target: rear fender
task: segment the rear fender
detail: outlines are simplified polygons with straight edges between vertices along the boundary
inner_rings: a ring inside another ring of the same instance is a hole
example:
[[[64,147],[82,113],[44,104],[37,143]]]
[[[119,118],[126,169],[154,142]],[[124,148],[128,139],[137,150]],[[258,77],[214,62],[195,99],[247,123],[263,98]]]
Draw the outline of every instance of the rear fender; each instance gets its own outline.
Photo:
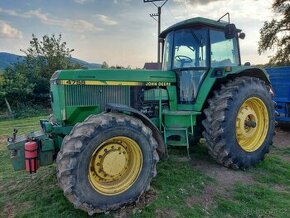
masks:
[[[226,77],[228,79],[234,78],[237,77],[246,76],[255,77],[260,79],[264,81],[268,85],[270,85],[270,81],[269,76],[265,70],[257,67],[238,67],[237,69],[232,72],[228,73]]]
[[[221,74],[217,76],[214,74],[216,70],[214,68],[209,71],[200,88],[193,106],[193,110],[202,112],[201,111],[208,105],[206,103],[208,99],[209,99],[214,95],[214,91],[219,89],[221,85],[226,83],[228,80],[233,79],[237,77],[247,76],[254,77],[258,78],[264,81],[269,86],[271,86],[270,82],[269,77],[265,70],[262,69],[257,67],[243,66],[241,66],[231,67],[231,71],[227,71],[226,72],[224,68],[219,68],[219,70],[223,70]]]

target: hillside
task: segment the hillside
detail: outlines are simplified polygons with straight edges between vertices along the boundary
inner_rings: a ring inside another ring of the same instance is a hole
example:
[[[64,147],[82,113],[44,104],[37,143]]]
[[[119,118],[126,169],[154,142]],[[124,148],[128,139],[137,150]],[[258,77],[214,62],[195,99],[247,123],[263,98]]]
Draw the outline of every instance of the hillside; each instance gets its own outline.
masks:
[[[4,52],[0,52],[0,71],[3,70],[9,66],[10,66],[18,62],[20,62],[24,60],[26,58],[23,56],[17,55],[9,53]],[[96,68],[100,68],[101,66],[101,64],[91,63],[89,63],[85,61],[75,58],[73,58],[71,59],[72,63],[77,63],[89,69]]]
[[[0,70],[2,70],[8,67],[9,66],[13,65],[15,63],[20,62],[24,60],[24,57],[22,56],[17,55],[3,52],[0,52]]]
[[[76,58],[72,58],[71,61],[73,63],[77,63],[89,69],[97,68],[101,68],[102,64],[92,63],[87,62]]]

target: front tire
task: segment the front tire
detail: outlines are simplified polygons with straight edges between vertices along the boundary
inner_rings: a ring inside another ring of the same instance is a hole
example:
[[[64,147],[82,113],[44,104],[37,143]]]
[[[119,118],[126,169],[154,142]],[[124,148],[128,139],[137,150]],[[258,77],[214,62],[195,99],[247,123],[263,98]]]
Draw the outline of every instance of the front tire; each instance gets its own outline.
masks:
[[[269,147],[272,143],[272,139],[274,134],[274,107],[269,90],[265,83],[258,78],[246,77],[239,77],[229,82],[218,91],[215,92],[215,96],[209,100],[209,106],[204,111],[206,118],[203,122],[205,130],[203,133],[208,145],[209,153],[217,162],[227,167],[238,169],[243,169],[254,165],[263,160],[266,153],[269,152]]]
[[[106,113],[99,115],[94,115],[89,117],[82,123],[76,125],[68,136],[64,138],[62,146],[57,158],[57,176],[60,186],[64,191],[65,196],[73,203],[75,207],[83,210],[91,214],[115,210],[126,204],[132,203],[138,200],[142,193],[149,189],[151,180],[156,174],[156,165],[159,159],[156,151],[157,145],[150,129],[143,124],[140,120],[123,114],[111,113]]]

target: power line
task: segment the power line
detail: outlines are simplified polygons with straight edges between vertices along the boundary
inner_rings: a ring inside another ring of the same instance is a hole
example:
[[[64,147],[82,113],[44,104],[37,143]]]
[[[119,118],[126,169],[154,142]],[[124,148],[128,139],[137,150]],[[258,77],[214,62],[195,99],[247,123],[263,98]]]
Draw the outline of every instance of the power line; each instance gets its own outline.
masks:
[[[160,46],[159,37],[161,30],[161,11],[162,7],[166,4],[168,0],[143,0],[144,3],[152,3],[157,9],[157,13],[151,13],[150,16],[151,17],[158,22],[158,26],[157,43],[157,63],[161,63],[160,58]],[[159,5],[156,3],[154,2],[164,2],[160,5]]]

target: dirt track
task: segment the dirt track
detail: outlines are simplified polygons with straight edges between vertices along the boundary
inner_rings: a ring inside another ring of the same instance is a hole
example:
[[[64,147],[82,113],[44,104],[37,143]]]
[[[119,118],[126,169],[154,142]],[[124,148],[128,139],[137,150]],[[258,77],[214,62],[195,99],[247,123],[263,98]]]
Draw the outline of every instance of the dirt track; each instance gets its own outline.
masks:
[[[193,168],[199,170],[203,172],[212,178],[218,183],[213,186],[207,186],[204,191],[203,195],[201,199],[199,198],[195,199],[193,198],[187,199],[187,204],[192,204],[198,201],[198,202],[202,203],[205,209],[210,207],[212,203],[214,195],[217,193],[225,198],[231,198],[232,190],[234,185],[238,182],[245,184],[250,184],[254,182],[254,180],[251,175],[251,174],[246,171],[236,170],[229,169],[217,164],[216,162],[211,159],[209,155],[201,158],[197,156],[197,157],[192,158],[191,163]],[[273,140],[273,147],[270,153],[274,152],[275,148],[281,149],[290,148],[290,130],[283,130],[279,128],[276,128],[276,134]],[[290,156],[283,156],[282,159],[290,162]]]
[[[290,147],[290,128],[286,130],[287,129],[283,130],[279,128],[276,128],[276,134],[273,141],[274,146],[278,148],[285,148]]]
[[[209,154],[208,156],[205,156],[202,160],[200,157],[194,158],[192,159],[192,163],[193,167],[199,169],[215,179],[224,187],[228,187],[233,184],[237,181],[241,181],[247,183],[251,182],[251,177],[250,179],[249,174],[247,174],[243,171],[238,170],[238,171],[226,168],[218,164],[210,158]],[[290,129],[288,130],[283,130],[279,128],[276,128],[276,133],[273,140],[273,147],[276,148],[290,148]],[[270,154],[274,150],[272,147],[272,151],[270,148]]]

